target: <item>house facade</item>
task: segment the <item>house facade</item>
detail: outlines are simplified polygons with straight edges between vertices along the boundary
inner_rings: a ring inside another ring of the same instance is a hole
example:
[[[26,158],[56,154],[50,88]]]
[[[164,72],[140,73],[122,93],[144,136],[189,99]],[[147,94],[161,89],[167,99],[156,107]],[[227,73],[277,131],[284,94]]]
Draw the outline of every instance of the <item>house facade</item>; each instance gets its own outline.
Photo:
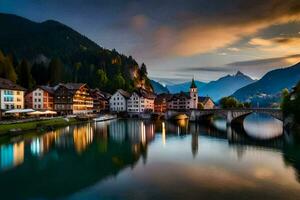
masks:
[[[167,108],[167,104],[168,100],[172,98],[172,95],[170,94],[158,94],[154,102],[154,112],[161,113],[162,113],[166,112]]]
[[[126,112],[127,110],[127,101],[130,97],[131,95],[127,92],[121,89],[118,89],[110,98],[109,103],[110,107],[110,111],[115,112]]]
[[[198,109],[213,109],[215,108],[215,104],[211,98],[209,97],[203,97],[199,96],[198,99]]]
[[[65,84],[59,84],[56,88],[54,98],[54,110],[58,112],[60,114],[84,114],[91,113],[93,110],[93,99],[90,95],[89,90],[90,90],[87,84],[79,83],[69,83]]]
[[[181,93],[174,94],[168,101],[167,103],[167,107],[168,109],[179,110],[183,110],[190,109],[191,102],[190,104],[190,102],[191,98],[189,94],[185,92],[181,92]]]
[[[47,86],[38,86],[32,91],[25,95],[25,107],[37,110],[54,110],[54,88]]]
[[[93,112],[100,113],[98,112],[104,111],[108,111],[109,109],[109,100],[111,96],[110,94],[101,91],[97,88],[95,89],[91,89],[90,92],[91,96],[93,99]]]
[[[141,88],[139,88],[132,93],[130,97],[127,101],[127,111],[130,112],[135,113],[152,112],[154,111],[154,107],[155,95]]]
[[[26,89],[16,84],[11,81],[6,79],[0,78],[0,94],[1,110],[21,109],[24,109],[24,96]]]

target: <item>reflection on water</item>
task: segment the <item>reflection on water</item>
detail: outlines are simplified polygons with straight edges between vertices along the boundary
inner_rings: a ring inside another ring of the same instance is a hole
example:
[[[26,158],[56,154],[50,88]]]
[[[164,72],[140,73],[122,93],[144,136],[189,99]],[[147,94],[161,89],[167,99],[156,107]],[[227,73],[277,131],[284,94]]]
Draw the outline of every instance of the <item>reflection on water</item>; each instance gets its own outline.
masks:
[[[217,118],[213,120],[212,123],[214,127],[221,131],[222,131],[226,132],[227,128],[226,120],[223,118]]]
[[[248,116],[247,115],[243,121],[243,128],[246,134],[251,137],[255,139],[259,139],[262,140],[275,138],[281,136],[283,133],[283,123],[279,120],[272,117],[268,115],[263,114],[253,113]],[[226,123],[226,119],[222,118],[216,118],[212,121],[212,125],[217,129],[221,131],[228,132],[228,128]]]
[[[23,163],[24,159],[24,142],[22,141],[23,142],[18,142],[11,144],[9,144],[1,145],[0,150],[0,158],[1,156],[0,165],[1,169],[8,169],[19,165]]]
[[[224,121],[220,120],[213,127],[190,123],[185,120],[174,123],[159,121],[155,122],[136,120],[116,120],[108,122],[101,122],[70,126],[43,134],[32,134],[7,139],[0,144],[0,183],[1,199],[54,199],[58,198],[67,199],[190,199],[208,198],[217,199],[300,199],[299,173],[300,169],[300,146],[295,139],[294,143],[286,142],[284,138],[268,141],[255,141],[239,131],[223,125]],[[260,126],[269,134],[266,129],[270,127],[274,129],[269,120],[266,126]],[[250,123],[253,119],[249,116],[246,120]]]
[[[252,137],[259,139],[268,139],[272,138],[277,137],[283,134],[283,123],[280,121],[272,117],[267,115],[254,113],[246,117],[244,123],[244,128],[247,134]]]
[[[88,124],[84,127],[78,127],[74,128],[73,135],[74,142],[74,146],[77,152],[80,153],[84,151],[88,146],[88,145],[92,143],[93,139],[93,129],[91,129],[90,124]]]

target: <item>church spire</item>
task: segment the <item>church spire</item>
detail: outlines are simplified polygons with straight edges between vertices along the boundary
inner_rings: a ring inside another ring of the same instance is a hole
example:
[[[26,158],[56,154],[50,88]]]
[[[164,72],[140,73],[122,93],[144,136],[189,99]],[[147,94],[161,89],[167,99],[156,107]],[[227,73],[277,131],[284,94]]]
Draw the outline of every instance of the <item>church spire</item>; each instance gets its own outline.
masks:
[[[195,83],[194,79],[193,77],[192,82],[190,88],[197,88],[196,84]]]

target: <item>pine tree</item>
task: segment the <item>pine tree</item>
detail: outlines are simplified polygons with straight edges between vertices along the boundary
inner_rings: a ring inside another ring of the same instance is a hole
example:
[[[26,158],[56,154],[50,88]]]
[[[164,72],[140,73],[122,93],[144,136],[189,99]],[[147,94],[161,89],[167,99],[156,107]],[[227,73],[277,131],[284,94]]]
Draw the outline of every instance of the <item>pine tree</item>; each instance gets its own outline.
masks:
[[[125,84],[126,83],[124,78],[123,77],[121,73],[117,73],[119,74],[116,74],[111,84],[112,84],[112,88],[114,88],[114,90],[122,88],[120,89],[124,89],[126,87]]]
[[[18,83],[22,86],[28,89],[32,89],[35,84],[34,80],[31,74],[31,71],[29,62],[25,59],[23,59],[17,68],[18,78]]]
[[[14,68],[12,61],[9,57],[5,57],[3,53],[0,50],[0,77],[11,80],[11,81],[16,82],[17,79],[17,75]]]
[[[147,76],[147,74],[148,74],[146,65],[143,63],[142,64],[140,70],[140,74],[141,78],[143,78]]]
[[[31,69],[31,73],[33,78],[36,82],[37,85],[44,85],[48,83],[49,81],[48,71],[47,71],[48,69],[46,64],[42,62],[43,63],[37,63],[33,64],[32,68]]]
[[[101,69],[98,69],[96,73],[97,77],[97,86],[101,89],[105,88],[107,86],[108,82],[109,81],[105,71]]]
[[[64,66],[62,62],[59,59],[55,58],[53,59],[52,59],[49,65],[48,69],[49,77],[49,81],[50,85],[54,85],[59,83],[60,82],[64,80]]]

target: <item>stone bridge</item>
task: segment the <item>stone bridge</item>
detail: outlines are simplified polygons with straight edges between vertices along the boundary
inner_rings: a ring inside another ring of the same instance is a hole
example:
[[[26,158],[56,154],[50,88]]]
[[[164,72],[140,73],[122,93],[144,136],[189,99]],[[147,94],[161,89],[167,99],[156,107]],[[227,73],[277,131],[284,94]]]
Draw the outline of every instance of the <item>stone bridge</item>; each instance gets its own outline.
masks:
[[[252,113],[257,113],[266,114],[271,116],[279,120],[284,121],[282,112],[280,109],[262,108],[245,108],[237,109],[239,108],[235,109],[204,109],[200,110],[196,109],[186,110],[168,110],[165,114],[165,119],[169,120],[174,119],[178,116],[180,115],[184,115],[188,116],[189,120],[192,121],[199,121],[208,117],[213,116],[222,116],[226,118],[227,120],[227,124],[231,124],[234,120],[241,119]]]

